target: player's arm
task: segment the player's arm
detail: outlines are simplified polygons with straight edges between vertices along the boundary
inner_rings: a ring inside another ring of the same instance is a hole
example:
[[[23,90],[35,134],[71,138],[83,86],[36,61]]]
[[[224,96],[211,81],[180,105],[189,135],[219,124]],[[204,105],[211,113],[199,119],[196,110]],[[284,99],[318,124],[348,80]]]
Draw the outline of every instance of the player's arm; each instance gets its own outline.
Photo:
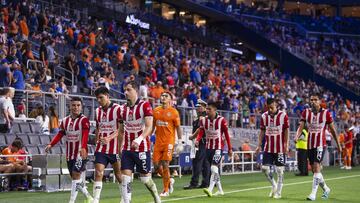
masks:
[[[132,142],[132,147],[137,148],[138,148],[141,142],[149,136],[151,135],[153,128],[153,113],[152,108],[150,104],[151,103],[146,102],[143,106],[143,110],[145,118],[144,119],[145,123],[145,127],[142,134]]]
[[[50,149],[60,141],[62,137],[66,134],[63,121],[62,121],[60,126],[60,130],[57,134],[46,147],[45,150],[46,153],[48,153]]]
[[[200,128],[195,129],[197,130],[192,134],[193,135],[188,138],[191,140],[192,140],[196,138],[197,138],[198,135],[200,131]]]
[[[265,118],[261,117],[260,126],[260,131],[258,137],[258,145],[255,151],[257,153],[259,153],[262,147],[262,141],[263,141],[266,129],[265,122],[264,124],[264,119]]]
[[[88,119],[86,118],[85,117],[82,121],[82,128],[81,135],[82,133],[82,138],[81,142],[82,144],[80,152],[80,155],[82,159],[86,159],[88,155],[87,144],[88,144],[88,140],[90,129],[90,123]]]
[[[295,143],[297,142],[302,133],[303,129],[304,129],[307,116],[308,110],[304,110],[301,115],[301,119],[300,121],[299,128],[298,128],[294,139]]]
[[[229,134],[228,129],[227,123],[225,119],[224,119],[222,123],[221,128],[222,133],[220,133],[225,135],[226,142],[227,142],[228,149],[228,153],[230,160],[232,156],[232,147]]]
[[[176,129],[178,140],[181,140],[182,138],[182,131],[180,122],[180,118],[179,114],[177,110],[175,110],[175,116],[176,114],[174,121],[174,125],[176,128]]]
[[[284,136],[285,148],[285,153],[287,154],[289,150],[289,125],[288,116],[286,115],[285,114],[283,128],[284,132]]]
[[[123,145],[124,133],[124,125],[123,121],[121,121],[117,124],[119,125],[118,132],[118,146],[120,150],[120,154],[121,153],[122,145]]]
[[[197,147],[200,141],[204,135],[205,133],[203,128],[198,128],[198,132],[199,131],[195,141],[195,144]]]

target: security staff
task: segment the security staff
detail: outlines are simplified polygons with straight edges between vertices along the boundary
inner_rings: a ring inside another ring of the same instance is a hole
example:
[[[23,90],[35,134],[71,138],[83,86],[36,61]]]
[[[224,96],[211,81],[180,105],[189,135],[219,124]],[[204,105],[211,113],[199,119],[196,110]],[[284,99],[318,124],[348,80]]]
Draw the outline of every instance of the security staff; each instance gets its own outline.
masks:
[[[205,142],[206,144],[205,136],[199,141],[199,146],[196,152],[195,157],[192,161],[192,176],[190,184],[186,186],[184,186],[184,189],[207,188],[209,185],[210,173],[210,165],[208,161],[206,161],[206,153]],[[196,110],[198,115],[198,119],[193,122],[193,136],[189,137],[190,140],[195,139],[197,135],[197,131],[195,131],[199,128],[200,124],[200,118],[206,115],[206,111],[207,103],[199,98]],[[202,183],[198,186],[200,173],[202,173]]]
[[[301,135],[296,143],[297,154],[298,160],[298,167],[299,173],[296,174],[296,176],[308,176],[308,171],[307,152],[307,145],[308,133],[306,129],[303,129]]]

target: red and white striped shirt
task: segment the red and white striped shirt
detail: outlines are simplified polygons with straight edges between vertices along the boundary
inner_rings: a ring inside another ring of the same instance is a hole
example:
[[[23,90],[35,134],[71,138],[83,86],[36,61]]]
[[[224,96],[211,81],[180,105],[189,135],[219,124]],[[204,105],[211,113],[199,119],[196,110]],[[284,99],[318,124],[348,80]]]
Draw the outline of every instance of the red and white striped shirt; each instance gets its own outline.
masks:
[[[122,109],[120,105],[115,103],[111,103],[108,108],[104,109],[105,108],[99,107],[97,108],[95,113],[96,125],[98,132],[99,139],[111,136],[113,133],[118,132],[119,127],[118,123],[120,122],[121,118],[121,113]],[[118,139],[119,138],[115,137],[106,144],[99,142],[96,145],[96,152],[99,152],[107,154],[119,154]]]
[[[132,141],[139,137],[143,132],[145,128],[145,117],[149,116],[153,116],[153,113],[152,108],[149,102],[138,99],[135,104],[135,105],[131,107],[126,104],[124,106],[123,113],[122,111],[122,116],[124,123],[124,135],[125,133],[124,145],[123,150],[129,151],[144,152],[148,152],[150,149],[150,140],[148,135],[140,144],[138,149],[132,148],[131,145]]]
[[[309,133],[308,140],[308,149],[314,149],[314,148],[326,146],[326,138],[325,133],[327,125],[332,123],[333,119],[330,112],[328,110],[324,109],[321,108],[319,112],[315,114],[309,109],[304,110],[302,113],[301,121],[303,121],[308,124],[307,125]]]
[[[63,136],[66,136],[66,156],[67,160],[71,160],[76,159],[79,155],[80,148],[88,150],[87,148],[88,138],[90,127],[89,119],[85,116],[81,114],[74,119],[70,116],[65,117],[62,121],[60,125],[60,130],[56,136],[53,139],[50,144],[52,146],[56,145],[60,140]]]
[[[260,128],[265,131],[265,139],[264,152],[273,153],[284,153],[285,149],[285,142],[284,131],[289,128],[289,124],[288,117],[285,112],[281,111],[279,111],[273,116],[270,115],[268,111],[264,112],[262,116],[260,124]]]
[[[206,137],[206,148],[209,149],[213,149],[217,150],[220,149],[224,149],[224,142],[226,138],[228,149],[232,149],[232,148],[228,131],[227,123],[225,118],[217,115],[212,121],[208,116],[201,118],[200,123],[200,131],[198,135],[197,140],[199,142],[205,133]]]

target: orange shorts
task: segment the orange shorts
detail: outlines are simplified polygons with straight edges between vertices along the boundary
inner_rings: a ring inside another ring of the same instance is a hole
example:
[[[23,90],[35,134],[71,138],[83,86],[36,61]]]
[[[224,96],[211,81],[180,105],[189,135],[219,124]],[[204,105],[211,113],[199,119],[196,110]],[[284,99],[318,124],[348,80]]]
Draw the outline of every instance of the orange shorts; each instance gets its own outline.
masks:
[[[154,146],[153,157],[153,162],[166,161],[170,161],[172,160],[172,156],[174,148],[174,145],[172,144],[164,144],[160,145],[156,145]]]

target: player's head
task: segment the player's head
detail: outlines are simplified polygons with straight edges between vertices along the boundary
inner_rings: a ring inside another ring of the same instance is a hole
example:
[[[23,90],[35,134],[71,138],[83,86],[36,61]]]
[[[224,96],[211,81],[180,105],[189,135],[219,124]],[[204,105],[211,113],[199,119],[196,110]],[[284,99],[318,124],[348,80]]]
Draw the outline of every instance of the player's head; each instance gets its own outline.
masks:
[[[162,93],[161,92],[160,101],[162,105],[170,105],[171,100],[172,102],[173,97],[171,93],[167,91],[166,91]]]
[[[82,99],[79,97],[72,97],[71,102],[71,106],[70,108],[72,116],[78,116],[82,111],[82,104],[83,106]]]
[[[200,99],[199,98],[197,102],[196,109],[197,113],[201,115],[204,115],[206,112],[207,103],[204,101]]]
[[[210,102],[212,103],[208,103],[206,110],[207,110],[207,114],[208,116],[213,118],[215,117],[217,112],[215,111],[217,111],[217,107],[216,103]]]
[[[98,88],[95,91],[95,95],[97,100],[100,105],[100,106],[105,107],[110,104],[109,90],[106,87],[102,86]]]
[[[18,152],[22,147],[23,144],[21,139],[16,139],[12,142],[11,147],[11,152],[14,153]]]
[[[310,106],[313,112],[314,111],[318,111],[320,109],[321,97],[318,93],[312,93],[310,96]]]
[[[277,107],[276,100],[272,98],[268,98],[266,102],[269,112],[273,114],[276,113],[277,109]]]
[[[136,100],[137,98],[139,87],[138,83],[135,81],[130,81],[126,83],[124,87],[125,95],[127,100],[130,101]]]

